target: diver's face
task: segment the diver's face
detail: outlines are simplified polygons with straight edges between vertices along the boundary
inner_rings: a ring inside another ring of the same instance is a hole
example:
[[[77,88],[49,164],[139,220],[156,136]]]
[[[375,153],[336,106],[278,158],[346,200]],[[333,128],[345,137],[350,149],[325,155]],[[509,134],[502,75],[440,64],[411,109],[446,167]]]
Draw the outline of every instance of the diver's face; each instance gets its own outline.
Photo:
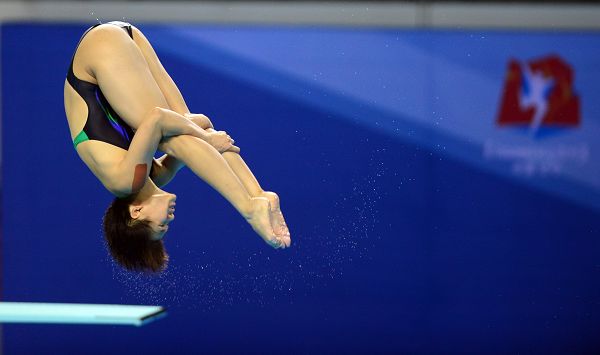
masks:
[[[145,220],[149,222],[150,226],[154,232],[152,238],[154,240],[161,240],[169,228],[169,223],[175,219],[175,214],[174,216],[176,195],[169,193],[163,192],[161,193],[152,195],[150,198],[144,201],[138,206],[133,206],[132,218],[141,220]]]

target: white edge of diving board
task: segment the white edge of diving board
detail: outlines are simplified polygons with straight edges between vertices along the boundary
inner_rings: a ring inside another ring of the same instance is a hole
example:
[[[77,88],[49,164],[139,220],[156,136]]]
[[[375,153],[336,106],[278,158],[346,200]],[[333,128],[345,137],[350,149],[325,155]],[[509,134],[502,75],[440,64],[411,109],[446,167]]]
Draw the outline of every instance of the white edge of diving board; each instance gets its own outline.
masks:
[[[18,302],[0,302],[0,323],[37,323],[82,324],[126,325],[141,326],[158,319],[166,316],[166,309],[161,306],[127,305],[105,304],[50,303]]]

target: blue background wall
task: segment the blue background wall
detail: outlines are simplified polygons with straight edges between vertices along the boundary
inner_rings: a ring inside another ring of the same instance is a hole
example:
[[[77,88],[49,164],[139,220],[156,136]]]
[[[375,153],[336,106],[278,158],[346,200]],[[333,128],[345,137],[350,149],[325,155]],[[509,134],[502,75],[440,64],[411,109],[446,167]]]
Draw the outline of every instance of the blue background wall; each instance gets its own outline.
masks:
[[[209,115],[216,127],[230,133],[264,188],[279,192],[294,246],[281,252],[269,249],[224,199],[185,170],[166,189],[178,194],[177,220],[165,240],[171,259],[167,273],[155,279],[123,272],[109,260],[101,234],[101,216],[111,198],[77,157],[71,145],[62,102],[62,87],[73,49],[86,25],[6,24],[2,26],[2,191],[3,299],[7,301],[160,304],[169,308],[169,317],[143,327],[39,325],[3,325],[5,353],[139,353],[252,352],[268,353],[345,352],[572,352],[599,349],[600,253],[598,115],[600,36],[591,33],[449,32],[366,29],[188,26],[172,27],[139,25],[155,47],[162,61],[181,89],[191,110]],[[508,59],[530,60],[556,52],[575,69],[575,86],[582,103],[582,126],[545,137],[529,137],[518,129],[501,129],[495,125]],[[490,140],[498,144],[545,148],[573,144],[586,146],[589,154],[582,164],[562,160],[559,174],[517,175],[509,162],[486,159],[481,148]]]

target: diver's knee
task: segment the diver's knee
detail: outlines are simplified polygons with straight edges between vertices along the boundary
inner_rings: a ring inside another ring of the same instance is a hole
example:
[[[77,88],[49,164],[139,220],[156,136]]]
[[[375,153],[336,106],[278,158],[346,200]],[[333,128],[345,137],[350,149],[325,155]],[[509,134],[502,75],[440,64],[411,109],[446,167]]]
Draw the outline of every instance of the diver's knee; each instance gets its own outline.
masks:
[[[115,56],[114,53],[131,53],[132,49],[135,45],[130,39],[127,33],[120,28],[116,26],[108,24],[101,24],[90,31],[85,37],[80,46],[86,54],[92,67],[92,71],[96,72],[108,67],[116,62],[121,60],[122,56]]]
[[[96,37],[98,38],[102,37],[113,40],[119,38],[129,39],[129,35],[121,28],[118,26],[113,25],[108,23],[104,23],[97,26],[90,31],[88,35],[92,37]]]

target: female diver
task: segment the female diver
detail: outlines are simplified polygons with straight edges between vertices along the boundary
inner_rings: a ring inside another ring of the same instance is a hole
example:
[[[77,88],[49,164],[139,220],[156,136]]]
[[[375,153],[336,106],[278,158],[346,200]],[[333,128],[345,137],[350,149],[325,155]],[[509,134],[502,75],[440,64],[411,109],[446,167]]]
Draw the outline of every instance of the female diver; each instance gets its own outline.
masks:
[[[277,194],[262,189],[254,176],[239,154],[240,149],[233,145],[234,140],[223,131],[215,131],[209,118],[201,114],[191,114],[178,88],[163,67],[150,44],[141,31],[127,23],[116,21],[90,27],[82,36],[73,56],[64,87],[64,101],[71,137],[78,155],[105,187],[116,197],[106,211],[103,221],[104,233],[109,250],[114,259],[127,269],[156,272],[165,269],[168,259],[162,239],[174,217],[176,195],[160,190],[183,166],[187,166],[200,178],[210,185],[226,198],[268,244],[275,248],[290,247],[290,235],[281,212]],[[167,153],[157,159],[153,157],[157,150]]]

